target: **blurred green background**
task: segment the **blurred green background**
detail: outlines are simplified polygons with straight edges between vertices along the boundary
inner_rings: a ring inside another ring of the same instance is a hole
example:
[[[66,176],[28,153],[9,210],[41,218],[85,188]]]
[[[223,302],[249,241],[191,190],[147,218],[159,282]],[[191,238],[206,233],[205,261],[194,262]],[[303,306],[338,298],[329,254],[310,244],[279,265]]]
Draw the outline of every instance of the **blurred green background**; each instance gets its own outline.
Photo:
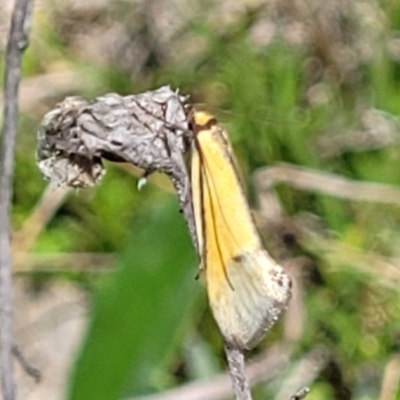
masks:
[[[80,95],[90,99],[108,92],[123,94],[139,93],[167,84],[190,96],[190,102],[205,105],[226,126],[241,167],[251,203],[267,248],[289,271],[296,281],[297,292],[285,317],[250,356],[264,354],[266,349],[290,341],[289,361],[266,383],[259,383],[254,389],[254,399],[286,399],[304,384],[312,387],[307,399],[400,399],[397,388],[400,375],[400,245],[400,197],[396,201],[396,189],[400,182],[400,121],[400,3],[394,0],[310,1],[207,0],[203,1],[155,0],[150,1],[92,0],[85,2],[44,0],[37,2],[30,46],[24,58],[24,77],[21,89],[21,111],[15,174],[13,220],[15,253],[21,255],[15,265],[15,277],[34,298],[43,297],[52,285],[68,285],[83,293],[88,326],[69,368],[68,377],[49,398],[106,400],[162,392],[198,379],[208,379],[225,370],[222,342],[208,309],[201,280],[196,280],[197,262],[176,200],[165,177],[156,175],[140,193],[136,188],[138,172],[130,173],[118,165],[107,164],[107,175],[99,187],[66,194],[44,206],[41,198],[46,186],[35,164],[36,131],[43,115],[67,95]],[[269,209],[262,206],[265,193],[253,183],[253,172],[283,162],[357,181],[393,185],[392,202],[386,195],[386,186],[373,186],[375,201],[364,201],[340,194],[323,194],[332,183],[328,178],[317,191],[296,187],[290,182],[275,185],[268,193],[281,208],[278,218],[269,218]],[[4,31],[8,22],[5,13],[0,22]],[[32,218],[35,209],[50,211]],[[53,378],[45,374],[42,385]],[[5,11],[10,2],[3,0]]]

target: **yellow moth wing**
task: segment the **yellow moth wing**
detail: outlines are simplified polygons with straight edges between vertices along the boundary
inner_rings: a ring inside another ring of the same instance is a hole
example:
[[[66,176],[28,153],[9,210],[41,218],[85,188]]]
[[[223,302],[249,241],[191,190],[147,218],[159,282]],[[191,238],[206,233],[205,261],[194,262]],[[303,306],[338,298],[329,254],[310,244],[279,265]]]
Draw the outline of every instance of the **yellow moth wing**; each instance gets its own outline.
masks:
[[[250,348],[257,344],[285,307],[290,296],[290,280],[281,267],[277,265],[262,247],[260,238],[254,225],[246,198],[234,165],[230,144],[224,128],[218,124],[213,116],[206,112],[198,112],[194,114],[195,136],[191,168],[192,195],[197,234],[205,273],[209,302],[215,318],[226,341],[241,348]]]

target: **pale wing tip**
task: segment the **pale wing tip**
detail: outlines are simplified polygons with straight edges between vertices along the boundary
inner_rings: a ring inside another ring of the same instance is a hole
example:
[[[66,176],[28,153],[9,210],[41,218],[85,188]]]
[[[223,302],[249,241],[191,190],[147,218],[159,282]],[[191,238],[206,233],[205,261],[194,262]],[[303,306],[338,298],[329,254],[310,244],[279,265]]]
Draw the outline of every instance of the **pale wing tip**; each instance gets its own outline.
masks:
[[[271,259],[266,251],[260,250],[256,252],[242,254],[240,258],[236,258],[229,263],[226,270],[228,279],[214,296],[210,297],[210,303],[214,316],[225,339],[229,344],[242,349],[250,349],[256,346],[263,338],[285,309],[291,296],[291,279],[284,270]]]

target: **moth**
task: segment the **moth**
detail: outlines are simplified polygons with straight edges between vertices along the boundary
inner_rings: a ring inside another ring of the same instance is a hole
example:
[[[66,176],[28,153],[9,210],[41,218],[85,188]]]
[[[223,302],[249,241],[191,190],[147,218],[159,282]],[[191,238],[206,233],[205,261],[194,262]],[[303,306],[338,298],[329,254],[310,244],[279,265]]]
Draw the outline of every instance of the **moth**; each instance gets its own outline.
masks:
[[[204,111],[193,111],[190,120],[193,137],[190,172],[191,192],[198,246],[202,263],[201,268],[205,276],[209,303],[214,317],[226,343],[240,349],[250,349],[257,345],[287,306],[290,297],[291,281],[284,269],[276,263],[264,248],[252,218],[249,206],[237,171],[231,146],[227,133],[212,114]]]
[[[79,98],[68,98],[45,116],[38,134],[38,165],[46,177],[58,185],[65,184],[75,187],[91,186],[99,182],[104,173],[101,158],[129,162],[144,169],[147,174],[155,170],[163,171],[171,177],[177,190],[185,218],[190,221],[194,219],[195,229],[189,228],[202,261],[209,301],[215,319],[226,342],[240,349],[251,349],[261,340],[286,307],[290,297],[291,280],[283,269],[275,262],[263,247],[252,219],[247,201],[236,170],[233,154],[226,131],[210,113],[193,110],[186,114],[185,99],[167,86],[157,90],[137,95],[123,97],[113,94],[101,97],[92,105]],[[192,154],[189,180],[183,156],[188,146],[192,146]]]

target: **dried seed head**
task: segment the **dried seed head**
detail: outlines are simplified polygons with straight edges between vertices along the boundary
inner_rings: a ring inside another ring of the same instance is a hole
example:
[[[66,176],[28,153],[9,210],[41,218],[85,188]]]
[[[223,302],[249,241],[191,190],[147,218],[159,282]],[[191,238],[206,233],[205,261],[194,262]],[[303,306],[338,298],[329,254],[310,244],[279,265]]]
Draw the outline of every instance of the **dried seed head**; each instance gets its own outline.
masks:
[[[96,185],[105,174],[101,159],[104,158],[113,161],[122,161],[129,162],[149,172],[159,170],[170,175],[182,195],[186,192],[184,180],[187,174],[183,160],[183,155],[186,151],[190,141],[186,113],[184,103],[186,99],[168,87],[163,87],[155,91],[123,97],[116,94],[109,94],[98,98],[93,105],[78,97],[68,97],[53,110],[46,114],[38,133],[38,144],[37,159],[39,167],[45,177],[57,186],[64,185],[76,187],[84,187]]]

